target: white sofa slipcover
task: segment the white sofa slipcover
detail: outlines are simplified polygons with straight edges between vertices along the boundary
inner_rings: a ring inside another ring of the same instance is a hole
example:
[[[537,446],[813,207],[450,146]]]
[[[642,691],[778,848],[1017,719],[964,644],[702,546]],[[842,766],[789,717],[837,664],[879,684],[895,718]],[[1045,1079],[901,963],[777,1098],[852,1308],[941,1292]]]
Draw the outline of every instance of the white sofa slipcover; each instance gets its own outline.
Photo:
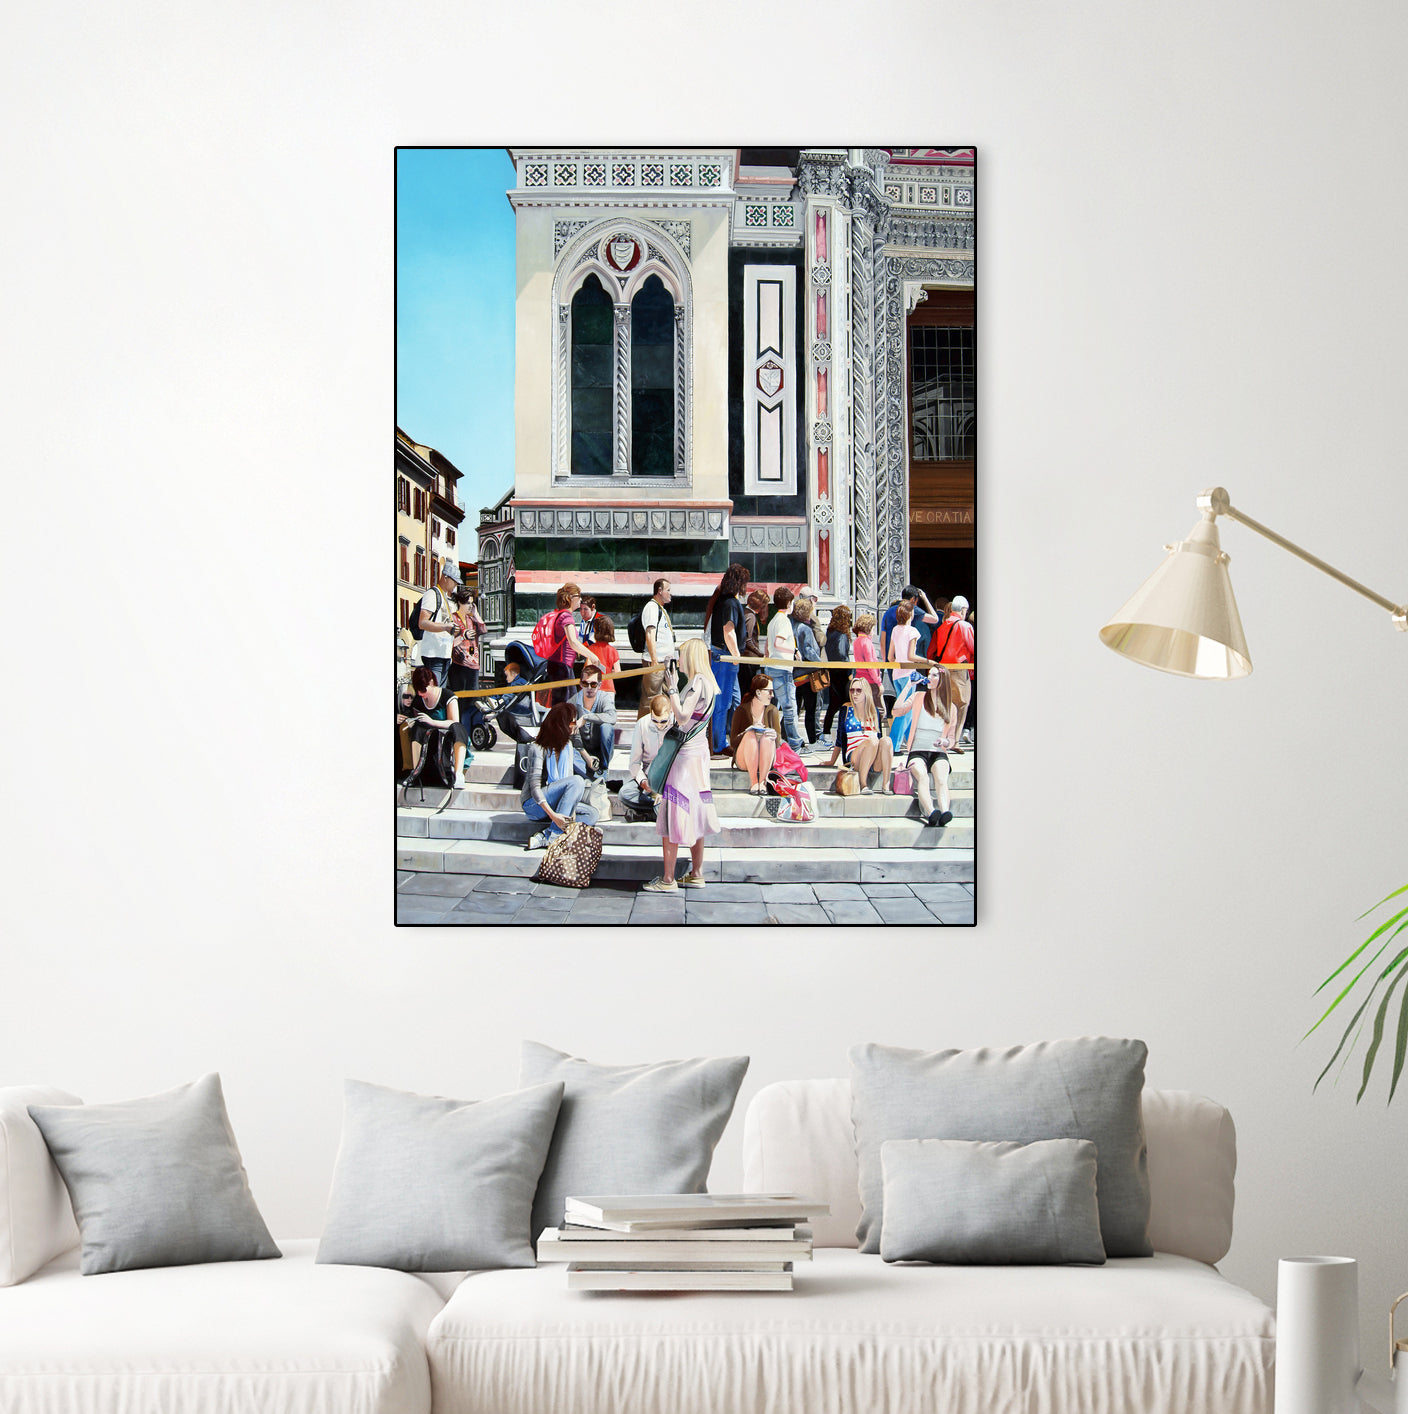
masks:
[[[280,1241],[281,1259],[139,1270],[80,1276],[75,1248],[19,1286],[0,1291],[0,1409],[6,1414],[324,1414],[422,1414],[429,1409],[429,1379],[423,1339],[443,1304],[444,1289],[421,1277],[385,1269],[315,1265],[316,1241]]]
[[[859,1207],[848,1080],[789,1082],[760,1090],[745,1115],[745,1189],[806,1192],[831,1203],[832,1217],[816,1224],[814,1263],[799,1266],[795,1292],[641,1297],[611,1293],[568,1293],[561,1268],[471,1274],[429,1328],[428,1343],[436,1414],[903,1414],[1267,1414],[1271,1407],[1275,1324],[1267,1306],[1221,1277],[1209,1263],[1225,1254],[1231,1231],[1235,1137],[1223,1107],[1181,1092],[1147,1092],[1144,1105],[1153,1198],[1155,1258],[1113,1260],[1100,1268],[892,1266],[854,1250]]]
[[[0,1212],[15,1194],[30,1195],[10,1242],[23,1255],[71,1247],[29,1279],[0,1290],[0,1409],[6,1414],[662,1414],[1271,1414],[1274,1341],[1271,1311],[1213,1270],[1230,1239],[1235,1141],[1227,1112],[1208,1101],[1169,1092],[1145,1094],[1156,1257],[1114,1260],[1099,1268],[890,1266],[853,1248],[858,1204],[848,1081],[810,1081],[768,1086],[745,1116],[745,1177],[748,1188],[802,1188],[831,1202],[834,1216],[818,1226],[815,1261],[799,1267],[796,1292],[642,1296],[567,1292],[562,1267],[421,1277],[374,1268],[317,1266],[314,1241],[281,1241],[283,1259],[79,1276],[71,1216],[54,1204],[47,1151],[27,1143],[14,1092],[0,1092],[0,1113],[21,1137],[0,1169]]]

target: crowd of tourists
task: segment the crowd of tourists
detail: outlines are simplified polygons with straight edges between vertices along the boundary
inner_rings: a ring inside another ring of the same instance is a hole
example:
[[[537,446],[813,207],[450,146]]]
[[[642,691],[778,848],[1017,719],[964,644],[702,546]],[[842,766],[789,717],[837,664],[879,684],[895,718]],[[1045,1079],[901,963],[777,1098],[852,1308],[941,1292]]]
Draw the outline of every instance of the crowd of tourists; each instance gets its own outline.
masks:
[[[746,566],[729,565],[706,605],[702,636],[681,638],[670,621],[671,582],[660,578],[630,629],[646,671],[630,673],[639,687],[630,758],[618,792],[627,819],[654,820],[662,844],[662,875],[642,887],[651,892],[703,887],[704,840],[721,830],[711,789],[711,760],[721,756],[746,775],[750,794],[766,795],[780,749],[854,771],[860,793],[893,794],[897,774],[906,774],[926,824],[940,827],[950,822],[949,760],[973,746],[974,624],[967,599],[934,600],[912,583],[879,615],[835,606],[823,630],[811,587],[751,588]],[[574,820],[593,825],[610,808],[606,782],[618,731],[616,679],[622,673],[616,626],[576,584],[566,582],[534,632],[546,649],[533,681],[556,683],[541,706],[532,690],[509,694],[494,720],[519,749],[520,808],[541,826],[525,847],[542,850]],[[448,562],[414,611],[420,634],[418,661],[398,688],[398,721],[408,729],[414,766],[428,745],[449,747],[455,786],[462,789],[469,741],[464,719],[479,709],[454,694],[479,688],[480,641],[487,629],[454,564]],[[651,767],[674,725],[683,738],[664,779],[651,786]],[[510,658],[498,685],[521,685],[522,667]],[[676,882],[678,851],[688,850],[691,868]]]

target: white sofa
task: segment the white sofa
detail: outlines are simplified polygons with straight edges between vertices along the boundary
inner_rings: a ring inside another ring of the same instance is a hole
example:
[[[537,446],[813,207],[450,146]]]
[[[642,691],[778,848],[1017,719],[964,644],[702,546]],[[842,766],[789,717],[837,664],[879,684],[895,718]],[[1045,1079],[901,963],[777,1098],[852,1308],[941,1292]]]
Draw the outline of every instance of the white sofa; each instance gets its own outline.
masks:
[[[282,1242],[283,1260],[80,1276],[72,1247],[19,1285],[0,1289],[0,1409],[6,1414],[223,1414],[224,1410],[283,1414],[871,1414],[1270,1414],[1274,1352],[1273,1313],[1213,1269],[1230,1242],[1236,1145],[1230,1118],[1219,1105],[1180,1092],[1144,1092],[1150,1163],[1154,1258],[1110,1260],[1104,1267],[896,1267],[854,1250],[859,1205],[846,1080],[769,1085],[755,1097],[744,1119],[745,1187],[808,1192],[831,1202],[832,1216],[816,1225],[816,1260],[799,1268],[795,1292],[640,1296],[568,1293],[562,1267],[420,1277],[372,1268],[316,1266],[312,1241]],[[72,1217],[51,1214],[52,1231],[26,1235],[30,1247],[71,1241]]]

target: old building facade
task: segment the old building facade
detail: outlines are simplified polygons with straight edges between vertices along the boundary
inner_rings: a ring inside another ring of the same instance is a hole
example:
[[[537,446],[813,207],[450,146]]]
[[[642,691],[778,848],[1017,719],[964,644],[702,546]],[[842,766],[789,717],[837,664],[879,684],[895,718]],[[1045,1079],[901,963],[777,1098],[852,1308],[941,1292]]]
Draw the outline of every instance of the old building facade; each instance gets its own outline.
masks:
[[[613,618],[633,613],[661,575],[672,580],[677,624],[691,626],[727,562],[743,561],[757,584],[812,583],[826,604],[885,605],[923,561],[950,594],[970,571],[974,526],[974,153],[958,148],[607,150],[514,148],[516,184],[509,192],[517,233],[515,485],[509,498],[480,514],[485,607],[495,627],[525,633],[564,579],[576,580]]]

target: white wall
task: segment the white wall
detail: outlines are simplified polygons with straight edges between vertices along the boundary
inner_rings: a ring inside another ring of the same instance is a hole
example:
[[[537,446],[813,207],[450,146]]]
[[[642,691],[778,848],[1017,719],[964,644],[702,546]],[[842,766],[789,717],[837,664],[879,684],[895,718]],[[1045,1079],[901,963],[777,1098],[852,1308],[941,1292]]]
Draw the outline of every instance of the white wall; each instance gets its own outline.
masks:
[[[342,1076],[471,1097],[511,1087],[524,1035],[611,1061],[748,1050],[748,1091],[781,1076],[840,1074],[854,1040],[942,1047],[1108,1031],[1149,1040],[1152,1083],[1203,1090],[1231,1106],[1241,1133],[1238,1234],[1225,1271],[1269,1299],[1278,1254],[1332,1250],[1361,1258],[1366,1351],[1376,1357],[1389,1299],[1408,1284],[1408,1095],[1385,1112],[1383,1079],[1357,1111],[1346,1087],[1310,1096],[1326,1043],[1295,1044],[1316,1012],[1310,991],[1363,933],[1354,916],[1406,876],[1408,643],[1380,612],[1234,525],[1225,534],[1257,673],[1238,686],[1198,685],[1129,667],[1097,644],[1096,629],[1193,521],[1196,490],[1221,481],[1241,506],[1383,591],[1408,596],[1408,182],[1408,12],[1389,4],[949,5],[710,7],[707,26],[659,6],[649,20],[674,57],[617,112],[612,84],[644,71],[630,24],[552,36],[547,7],[148,4],[16,11],[4,59],[4,398],[11,484],[4,565],[13,682],[9,691],[0,1080],[52,1080],[93,1099],[129,1097],[220,1068],[258,1198],[279,1233],[317,1230],[337,1141]],[[727,132],[766,140],[975,142],[980,149],[981,675],[980,924],[972,930],[569,935],[392,929],[387,735],[394,143],[697,140]],[[725,1184],[740,1174],[736,1124],[715,1170]]]

